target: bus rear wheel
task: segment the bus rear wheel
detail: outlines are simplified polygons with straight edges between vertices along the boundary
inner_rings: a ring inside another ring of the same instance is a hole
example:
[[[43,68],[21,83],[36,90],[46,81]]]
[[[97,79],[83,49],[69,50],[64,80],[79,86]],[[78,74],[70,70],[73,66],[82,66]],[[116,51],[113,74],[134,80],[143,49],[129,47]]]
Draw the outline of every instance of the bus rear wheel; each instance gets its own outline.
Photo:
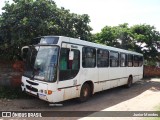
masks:
[[[126,85],[127,88],[130,88],[132,85],[133,80],[132,76],[129,76],[128,81]]]
[[[86,83],[82,86],[79,99],[79,102],[84,102],[88,100],[90,98],[91,94],[91,90],[90,86]]]

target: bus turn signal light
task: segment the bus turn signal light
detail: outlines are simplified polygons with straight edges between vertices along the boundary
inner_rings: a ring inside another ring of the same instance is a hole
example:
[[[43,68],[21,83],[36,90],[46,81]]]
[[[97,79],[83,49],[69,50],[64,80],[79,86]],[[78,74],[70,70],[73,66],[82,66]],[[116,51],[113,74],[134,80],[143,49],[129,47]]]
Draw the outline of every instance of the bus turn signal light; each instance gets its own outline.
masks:
[[[51,95],[52,93],[52,91],[50,90],[48,90],[48,95]]]

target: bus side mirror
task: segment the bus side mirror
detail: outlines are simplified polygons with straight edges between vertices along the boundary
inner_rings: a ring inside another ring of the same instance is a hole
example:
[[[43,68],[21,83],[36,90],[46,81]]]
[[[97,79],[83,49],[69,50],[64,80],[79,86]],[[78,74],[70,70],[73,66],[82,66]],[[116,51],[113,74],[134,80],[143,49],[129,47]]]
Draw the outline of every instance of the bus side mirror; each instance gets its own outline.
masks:
[[[69,60],[73,60],[74,58],[74,51],[70,51],[69,54]]]
[[[23,59],[23,61],[26,61],[27,55],[29,48],[28,46],[23,46],[25,47],[22,47],[21,51],[21,55]]]

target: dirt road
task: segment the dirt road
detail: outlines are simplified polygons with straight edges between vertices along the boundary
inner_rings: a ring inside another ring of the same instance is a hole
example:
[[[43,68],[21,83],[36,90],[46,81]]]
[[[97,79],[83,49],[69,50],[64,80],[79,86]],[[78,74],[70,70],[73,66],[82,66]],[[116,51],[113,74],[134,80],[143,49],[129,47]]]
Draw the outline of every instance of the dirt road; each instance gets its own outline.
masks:
[[[149,111],[153,110],[153,107],[160,103],[160,79],[148,79],[146,80],[142,80],[134,84],[131,88],[127,89],[123,87],[120,87],[100,92],[96,94],[88,101],[84,103],[79,103],[78,104],[76,100],[71,100],[63,102],[62,101],[63,106],[59,107],[50,107],[47,102],[40,100],[36,98],[26,99],[5,100],[0,100],[0,110],[3,111],[17,111],[15,110],[22,111],[103,111]],[[79,117],[75,118],[71,117],[74,119],[81,118]],[[62,119],[66,119],[64,118],[59,118]],[[68,119],[72,119],[70,118],[68,118]]]

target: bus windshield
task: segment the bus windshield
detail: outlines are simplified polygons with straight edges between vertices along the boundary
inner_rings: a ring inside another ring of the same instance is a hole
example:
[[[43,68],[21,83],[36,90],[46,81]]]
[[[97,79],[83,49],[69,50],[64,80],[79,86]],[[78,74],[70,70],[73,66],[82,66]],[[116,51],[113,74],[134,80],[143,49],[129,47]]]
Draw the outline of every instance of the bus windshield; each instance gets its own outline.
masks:
[[[56,46],[30,46],[27,57],[26,62],[25,70],[24,75],[29,77],[33,79],[41,80],[46,81],[56,81],[57,62],[58,52],[58,47]]]

